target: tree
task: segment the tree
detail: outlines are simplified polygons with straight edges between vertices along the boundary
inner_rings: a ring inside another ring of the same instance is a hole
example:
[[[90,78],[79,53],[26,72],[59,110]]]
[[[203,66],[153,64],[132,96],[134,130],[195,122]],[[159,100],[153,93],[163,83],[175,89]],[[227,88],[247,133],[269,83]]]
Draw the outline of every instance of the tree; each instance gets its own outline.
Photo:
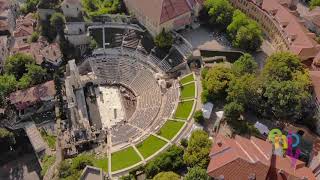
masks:
[[[238,120],[240,116],[244,111],[244,107],[240,104],[236,102],[232,102],[227,104],[224,106],[224,113],[225,117],[229,120]]]
[[[59,177],[61,178],[65,178],[71,175],[72,174],[71,167],[70,163],[66,160],[63,160],[59,165],[58,172],[59,170]]]
[[[216,25],[218,25],[223,28],[226,28],[231,22],[234,9],[228,0],[206,0],[205,2],[205,6],[208,11],[208,12],[210,19],[210,23]]]
[[[209,180],[209,176],[207,174],[206,169],[205,169],[198,167],[192,167],[194,168],[190,168],[184,179],[187,180]]]
[[[249,108],[253,109],[254,108],[259,107],[260,99],[262,95],[261,88],[262,90],[262,84],[258,78],[253,74],[246,74],[242,76],[241,77],[232,79],[232,80],[229,84],[227,91],[228,92],[227,99],[228,102],[235,102],[241,105],[245,108]]]
[[[91,157],[88,155],[80,155],[76,157],[72,160],[71,169],[76,170],[83,170],[87,165],[92,166],[93,164],[92,157]]]
[[[50,23],[51,27],[53,27],[59,35],[63,36],[64,34],[65,18],[63,14],[61,13],[55,12],[57,13],[52,14],[51,18],[50,19]]]
[[[203,114],[201,110],[199,110],[195,112],[194,117],[194,118],[197,123],[200,123],[204,121],[204,119]]]
[[[250,51],[254,51],[260,47],[262,42],[262,30],[258,23],[255,21],[249,18],[243,13],[239,10],[236,10],[233,15],[232,20],[232,22],[228,25],[227,30],[228,35],[232,42],[233,46],[246,50]]]
[[[304,112],[308,111],[308,104],[311,103],[311,94],[309,91],[310,84],[307,82],[299,82],[295,80],[293,81],[284,81],[280,82],[276,81],[272,81],[270,84],[266,85],[265,90],[264,97],[267,98],[266,104],[269,106],[270,110],[277,118],[286,119],[290,117],[292,118],[299,119],[303,117]]]
[[[161,154],[153,160],[147,163],[146,167],[145,168],[145,172],[148,178],[151,178],[157,174],[162,171],[174,171],[179,169],[184,166],[183,160],[183,156],[184,150],[180,147],[174,145],[171,147],[165,152]]]
[[[38,8],[39,6],[39,8],[48,9],[57,9],[59,7],[60,1],[61,0],[39,0]]]
[[[32,81],[31,77],[26,74],[21,78],[20,78],[18,83],[17,85],[19,89],[25,89],[29,87],[30,87],[31,83],[32,85]]]
[[[22,4],[21,8],[20,6],[20,11],[24,14],[26,15],[27,14],[31,12],[35,12],[37,9],[37,5],[39,2],[39,0],[26,0],[24,4]]]
[[[229,83],[233,78],[233,74],[231,68],[224,64],[217,64],[217,65],[211,68],[208,72],[205,78],[202,82],[203,87],[205,95],[204,93],[203,97],[203,100],[211,101],[216,100],[223,100],[225,99],[227,95],[226,91],[229,85]]]
[[[38,84],[43,83],[45,77],[47,72],[45,68],[44,70],[42,67],[35,64],[30,64],[28,65],[27,66],[27,72],[28,70],[27,76],[29,76],[31,80],[31,84],[34,85]]]
[[[27,41],[32,42],[37,42],[39,38],[39,33],[37,32],[33,32],[29,40]]]
[[[124,11],[123,2],[120,0],[110,0],[106,1],[96,0],[81,0],[83,6],[85,11],[90,17],[94,17],[103,15],[108,14],[115,14],[120,13]]]
[[[310,78],[307,70],[304,69],[302,64],[297,56],[287,52],[279,52],[281,53],[276,53],[269,57],[261,75],[261,78],[263,82],[262,88],[264,103],[265,101],[264,107],[267,112],[266,113],[277,118],[282,119],[301,119],[304,114],[312,113],[313,109],[314,108],[310,108],[311,100],[311,94],[310,90],[311,84]]]
[[[249,23],[248,20],[249,20],[246,15],[239,10],[235,10],[233,14],[231,23],[228,25],[227,30],[228,35],[230,38],[231,39],[235,39],[238,29],[240,29],[240,27],[245,26]]]
[[[154,180],[179,180],[181,179],[179,175],[171,171],[169,172],[162,172],[156,175],[153,179]]]
[[[15,90],[17,86],[17,82],[15,77],[13,75],[5,74],[1,76],[0,77],[0,96],[4,96],[3,97],[7,96],[7,95]]]
[[[280,53],[275,53],[270,56],[267,60],[267,62],[262,72],[262,78],[263,76],[265,82],[268,83],[274,80],[279,81],[283,81],[292,80],[295,73],[299,71],[303,71],[303,68],[300,60],[299,57],[289,52],[278,52]]]
[[[155,37],[154,42],[155,40],[155,45],[159,48],[163,49],[168,50],[170,49],[173,43],[173,38],[172,34],[165,31],[165,29],[161,29],[163,30]]]
[[[57,34],[57,32],[55,28],[51,26],[50,20],[51,16],[50,15],[44,20],[40,21],[40,31],[42,36],[46,37],[46,38],[49,42],[53,42],[56,38]]]
[[[239,76],[246,74],[252,74],[256,73],[258,68],[258,64],[255,61],[251,55],[246,53],[242,56],[233,64],[232,69],[235,74]]]
[[[313,9],[317,7],[318,6],[320,6],[320,0],[311,0],[309,3],[311,9]]]
[[[188,140],[186,138],[182,138],[180,141],[180,143],[185,149],[188,145]]]
[[[261,45],[263,40],[262,35],[262,31],[259,25],[254,21],[250,21],[249,25],[243,26],[237,31],[236,37],[232,42],[233,46],[243,49],[247,51],[256,51]]]
[[[35,63],[35,61],[33,57],[29,55],[21,53],[16,53],[15,55],[9,56],[5,62],[4,68],[5,72],[9,74],[13,74],[16,78],[16,79],[20,79],[27,71],[27,65],[30,64]]]
[[[185,152],[183,157],[185,162],[189,167],[193,167],[198,166],[204,168],[206,168],[209,162],[210,158],[209,159],[209,154],[211,146],[211,141],[209,138],[208,134],[202,130],[197,130],[192,133],[192,134],[188,142],[188,146]]]

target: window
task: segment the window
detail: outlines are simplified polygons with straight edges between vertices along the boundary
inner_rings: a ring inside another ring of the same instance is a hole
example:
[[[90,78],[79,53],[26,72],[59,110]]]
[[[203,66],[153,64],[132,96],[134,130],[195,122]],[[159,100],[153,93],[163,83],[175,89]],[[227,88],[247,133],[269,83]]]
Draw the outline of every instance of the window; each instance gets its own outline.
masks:
[[[66,8],[69,8],[69,5],[66,5]]]

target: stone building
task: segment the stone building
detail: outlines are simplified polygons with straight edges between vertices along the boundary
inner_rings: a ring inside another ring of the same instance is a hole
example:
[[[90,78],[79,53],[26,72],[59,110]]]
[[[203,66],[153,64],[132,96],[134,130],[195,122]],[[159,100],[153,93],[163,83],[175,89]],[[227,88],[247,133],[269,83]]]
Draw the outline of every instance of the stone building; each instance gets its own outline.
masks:
[[[81,12],[82,8],[81,1],[79,0],[64,0],[61,5],[61,9],[62,9],[64,15],[68,18],[68,17],[75,18],[79,17],[81,15],[82,11]]]
[[[304,64],[310,66],[313,64],[317,64],[318,59],[316,58],[319,54],[320,46],[315,40],[315,35],[307,30],[304,26],[302,21],[300,20],[299,15],[295,9],[297,1],[293,0],[282,1],[278,0],[254,0],[250,1],[246,0],[230,0],[233,6],[241,10],[250,17],[260,23],[262,27],[264,32],[269,38],[273,46],[279,51],[288,50],[300,57]]]
[[[168,31],[173,30],[184,29],[187,25],[191,25],[194,19],[194,17],[198,15],[200,10],[202,6],[203,0],[124,0],[124,1],[129,12],[133,14],[138,20],[142,24],[148,29],[150,33],[154,36],[160,33],[162,29],[166,29]]]
[[[18,11],[18,5],[13,1],[4,0],[0,0],[0,35],[8,35],[12,34],[15,28],[15,21],[17,17]]]

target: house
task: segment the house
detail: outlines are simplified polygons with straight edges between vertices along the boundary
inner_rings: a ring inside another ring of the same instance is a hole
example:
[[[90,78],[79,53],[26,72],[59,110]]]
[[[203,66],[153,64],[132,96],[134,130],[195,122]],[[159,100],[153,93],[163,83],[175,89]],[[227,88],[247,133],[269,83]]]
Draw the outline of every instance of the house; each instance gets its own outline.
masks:
[[[20,41],[27,42],[32,35],[36,26],[36,20],[30,12],[28,15],[19,17],[16,21],[16,28],[13,32],[13,36],[15,40],[16,41]]]
[[[1,0],[0,1],[0,35],[11,35],[13,32],[15,28],[15,22],[18,12],[18,4],[15,3],[15,1]]]
[[[68,18],[68,17],[72,18],[76,18],[80,16],[82,12],[82,8],[81,1],[79,0],[64,0],[61,5],[61,8],[65,17]]]
[[[60,47],[58,43],[53,43],[49,44],[45,39],[39,38],[38,42],[32,43],[28,43],[23,40],[25,39],[17,39],[12,49],[11,54],[14,54],[19,52],[28,54],[32,56],[36,60],[36,64],[49,68],[55,68],[59,66],[62,62],[62,58],[63,56],[60,50]]]
[[[304,163],[297,159],[296,166],[291,166],[291,159],[288,157],[281,157],[273,154],[273,147],[271,143],[262,140],[255,137],[248,139],[237,135],[233,138],[226,137],[218,134],[215,139],[210,152],[210,162],[207,169],[207,172],[209,176],[216,179],[235,180],[276,180],[280,179],[295,180],[301,179],[315,180],[315,177],[311,169],[307,168]]]
[[[305,23],[306,27],[311,31],[317,33],[315,34],[320,35],[320,7],[317,7],[312,10],[306,13],[305,17],[304,15]]]
[[[3,68],[6,58],[9,54],[9,40],[7,36],[0,36],[0,72],[2,72]]]
[[[154,36],[160,33],[162,29],[166,29],[168,31],[172,30],[176,30],[184,28],[189,25],[193,22],[193,15],[198,14],[202,5],[202,0],[123,0],[129,12],[131,12],[138,20],[142,24],[148,29],[150,33]]]
[[[22,111],[26,109],[31,106],[35,105],[39,103],[46,103],[54,101],[54,100],[56,93],[55,85],[54,81],[48,81],[48,82],[35,86],[25,90],[19,90],[10,94],[9,99],[11,104],[15,106],[17,110]]]
[[[295,5],[297,1],[293,0],[286,0],[288,1],[280,0],[251,0],[253,1],[245,0],[230,0],[233,6],[241,10],[249,16],[260,23],[263,30],[268,36],[271,41],[272,45],[278,50],[283,51],[290,51],[294,54],[298,55],[302,61],[305,65],[310,66],[319,60],[315,58],[319,55],[320,46],[315,40],[315,34],[308,31],[303,24],[303,22],[299,16],[299,13],[295,9]]]

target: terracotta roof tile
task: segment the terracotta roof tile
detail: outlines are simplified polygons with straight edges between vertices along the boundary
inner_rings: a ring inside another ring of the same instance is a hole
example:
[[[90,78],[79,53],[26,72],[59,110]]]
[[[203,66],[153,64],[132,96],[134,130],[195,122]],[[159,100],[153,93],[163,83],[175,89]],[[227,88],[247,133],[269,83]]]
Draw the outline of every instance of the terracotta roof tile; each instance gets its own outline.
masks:
[[[299,18],[295,15],[296,11],[292,11],[287,7],[283,5],[280,4],[282,4],[280,0],[264,0],[262,5],[262,9],[266,10],[268,13],[273,15],[276,21],[283,26],[283,29],[288,38],[292,38],[293,40],[290,44],[290,50],[304,59],[312,58],[316,56],[318,51],[320,50],[317,42],[312,38],[311,39],[310,33],[304,26]]]
[[[311,169],[307,168],[303,162],[298,160],[295,168],[291,168],[291,159],[276,156],[272,154],[273,152],[272,144],[263,140],[253,137],[249,139],[239,136],[237,136],[233,139],[218,135],[217,136],[213,144],[210,154],[211,159],[206,172],[212,177],[218,178],[222,175],[224,179],[231,180],[248,179],[249,176],[254,176],[258,180],[272,179],[273,180],[278,178],[280,168],[283,172],[283,174],[288,180],[299,179],[306,176],[310,180],[314,180],[314,176]]]
[[[149,18],[152,22],[152,23],[161,24],[166,22],[187,12],[191,11],[191,10],[187,2],[187,0],[127,0],[126,2],[136,9],[137,10],[144,16]]]
[[[9,97],[11,104],[15,105],[17,108],[18,109],[23,109],[37,102],[47,98],[48,97],[54,97],[56,93],[54,81],[49,81],[45,83],[35,86],[25,90],[21,90],[11,93]]]

